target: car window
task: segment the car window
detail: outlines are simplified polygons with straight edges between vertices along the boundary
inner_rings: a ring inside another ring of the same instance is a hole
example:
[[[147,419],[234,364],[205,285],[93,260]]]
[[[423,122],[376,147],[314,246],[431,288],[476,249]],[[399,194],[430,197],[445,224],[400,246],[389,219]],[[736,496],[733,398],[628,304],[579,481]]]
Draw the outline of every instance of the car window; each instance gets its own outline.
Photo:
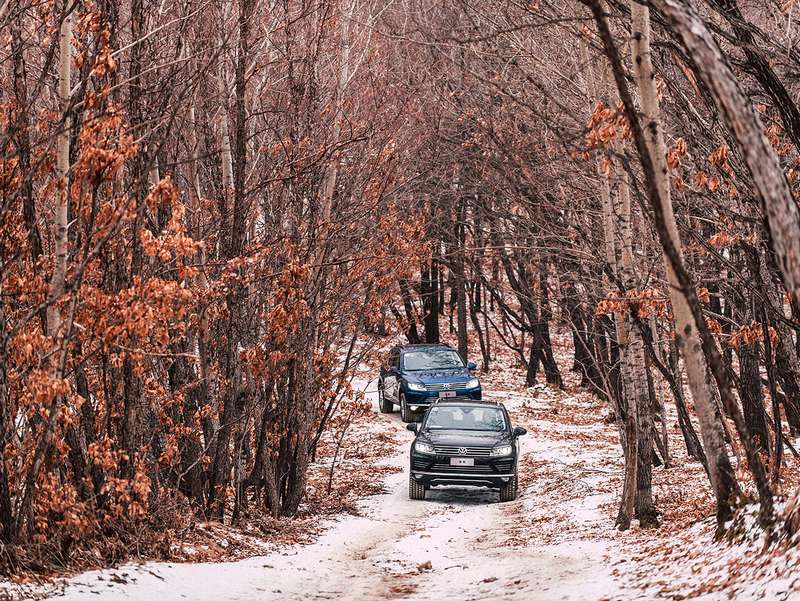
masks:
[[[423,350],[406,352],[403,356],[403,368],[408,371],[420,371],[440,369],[448,369],[464,367],[464,363],[460,355],[455,350],[449,349],[444,350]]]
[[[392,368],[398,368],[399,366],[399,356],[400,358],[399,352],[395,351],[394,351],[390,354],[389,359],[389,367]]]
[[[429,409],[425,427],[430,430],[449,429],[481,431],[502,431],[506,429],[506,421],[503,411],[498,407],[473,407],[451,406],[434,406]]]

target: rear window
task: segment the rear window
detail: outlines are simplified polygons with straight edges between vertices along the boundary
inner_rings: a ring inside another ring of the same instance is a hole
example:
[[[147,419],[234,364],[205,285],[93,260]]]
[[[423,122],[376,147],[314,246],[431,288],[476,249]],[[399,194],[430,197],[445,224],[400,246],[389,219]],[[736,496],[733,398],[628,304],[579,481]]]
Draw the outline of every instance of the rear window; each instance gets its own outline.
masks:
[[[434,406],[429,409],[425,427],[430,430],[449,429],[476,431],[502,431],[506,429],[505,415],[499,407],[438,406]]]

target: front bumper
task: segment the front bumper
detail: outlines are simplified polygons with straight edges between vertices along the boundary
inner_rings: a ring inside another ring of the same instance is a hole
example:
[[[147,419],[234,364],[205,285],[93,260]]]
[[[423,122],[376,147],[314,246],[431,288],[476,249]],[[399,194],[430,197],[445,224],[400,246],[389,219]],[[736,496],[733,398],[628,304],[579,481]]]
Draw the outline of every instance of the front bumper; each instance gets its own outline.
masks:
[[[456,396],[446,397],[439,397],[439,391],[417,391],[406,388],[403,390],[408,406],[412,411],[425,410],[436,400],[440,399],[455,398],[468,398],[474,400],[481,400],[482,396],[481,387],[470,389],[455,389],[447,392],[454,392]]]
[[[503,484],[509,482],[515,475],[516,458],[512,456],[498,458],[482,457],[474,457],[474,466],[456,466],[450,465],[450,456],[440,456],[413,454],[411,458],[411,475],[417,481],[426,485],[441,484],[474,485],[480,486],[499,487]]]

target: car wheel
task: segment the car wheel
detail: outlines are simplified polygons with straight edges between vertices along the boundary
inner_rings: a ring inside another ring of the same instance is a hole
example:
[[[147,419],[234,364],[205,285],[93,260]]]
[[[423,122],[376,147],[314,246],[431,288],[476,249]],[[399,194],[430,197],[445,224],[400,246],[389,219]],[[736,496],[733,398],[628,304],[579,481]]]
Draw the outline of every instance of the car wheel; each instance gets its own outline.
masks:
[[[393,403],[389,400],[386,397],[383,386],[380,381],[378,384],[378,394],[379,406],[380,412],[385,414],[393,412],[394,408]]]
[[[402,392],[399,399],[400,403],[401,420],[405,423],[409,423],[413,421],[413,413],[408,407],[405,396]]]
[[[500,492],[500,501],[505,502],[514,501],[517,496],[517,479],[516,474],[510,481],[501,485]]]
[[[421,483],[415,481],[413,477],[409,475],[409,498],[412,500],[424,500],[426,495],[426,487]]]

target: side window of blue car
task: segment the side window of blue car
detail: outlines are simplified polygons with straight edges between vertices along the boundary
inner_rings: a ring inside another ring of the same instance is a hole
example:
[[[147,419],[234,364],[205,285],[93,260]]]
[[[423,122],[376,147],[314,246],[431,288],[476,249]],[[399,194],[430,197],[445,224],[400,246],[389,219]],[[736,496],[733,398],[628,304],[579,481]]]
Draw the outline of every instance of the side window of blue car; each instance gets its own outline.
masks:
[[[394,351],[390,354],[389,361],[389,367],[395,369],[399,370],[400,360],[400,354],[398,351]]]

